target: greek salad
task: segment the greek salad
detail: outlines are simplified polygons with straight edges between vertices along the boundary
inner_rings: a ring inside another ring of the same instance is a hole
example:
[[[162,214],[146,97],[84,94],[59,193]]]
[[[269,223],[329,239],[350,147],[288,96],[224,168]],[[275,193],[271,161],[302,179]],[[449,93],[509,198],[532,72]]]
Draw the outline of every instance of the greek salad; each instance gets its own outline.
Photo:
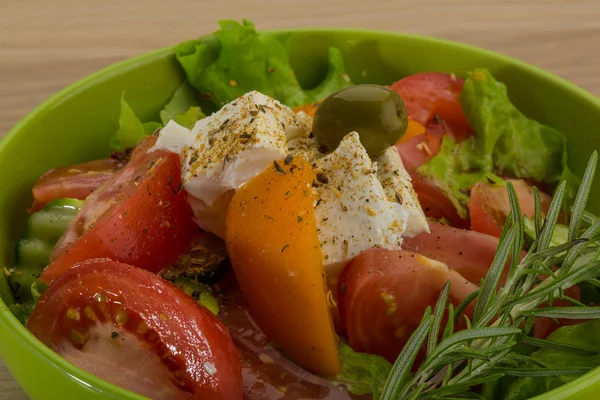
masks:
[[[154,121],[141,121],[122,95],[118,128],[110,142],[114,150],[109,158],[55,168],[42,175],[32,189],[33,201],[24,233],[16,248],[16,262],[0,273],[0,294],[12,313],[41,341],[70,362],[110,382],[153,399],[527,399],[569,382],[600,364],[598,289],[600,285],[600,219],[585,210],[598,156],[594,152],[585,175],[577,178],[568,167],[566,137],[559,131],[527,117],[512,104],[506,86],[485,69],[466,70],[461,76],[433,71],[406,76],[385,85],[355,84],[345,71],[343,53],[330,47],[327,70],[318,85],[307,89],[299,83],[290,62],[287,36],[257,32],[251,22],[222,21],[215,34],[180,44],[174,51],[186,78]]]

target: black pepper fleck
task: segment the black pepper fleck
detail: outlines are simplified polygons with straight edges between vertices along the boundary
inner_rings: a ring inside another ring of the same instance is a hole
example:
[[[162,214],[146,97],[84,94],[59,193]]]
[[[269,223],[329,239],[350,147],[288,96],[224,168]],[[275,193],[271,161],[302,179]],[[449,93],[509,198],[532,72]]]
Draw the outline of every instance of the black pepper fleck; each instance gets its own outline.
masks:
[[[285,172],[282,167],[281,167],[277,161],[274,161],[273,164],[276,171],[281,174],[285,174]]]
[[[397,203],[402,204],[403,204],[403,202],[402,198],[399,193],[396,192],[395,195],[395,199]]]
[[[323,174],[321,173],[317,173],[316,178],[317,176],[317,180],[324,184],[327,184],[329,181],[327,177]]]

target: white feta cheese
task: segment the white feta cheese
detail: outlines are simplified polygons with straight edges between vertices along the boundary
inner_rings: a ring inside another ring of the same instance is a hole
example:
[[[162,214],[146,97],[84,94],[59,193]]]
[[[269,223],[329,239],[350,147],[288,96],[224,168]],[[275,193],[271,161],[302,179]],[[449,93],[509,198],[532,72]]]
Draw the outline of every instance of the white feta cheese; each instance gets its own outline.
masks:
[[[225,106],[218,112],[197,122],[192,131],[194,142],[183,150],[183,179],[185,189],[194,197],[210,206],[216,199],[229,190],[237,188],[261,172],[275,160],[286,158],[288,137],[296,137],[304,131],[311,130],[308,119],[299,117],[289,108],[282,105],[277,101],[253,90]]]
[[[347,134],[334,152],[315,161],[317,177],[314,185],[315,205],[315,218],[325,266],[337,266],[341,263],[349,260],[363,251],[372,247],[380,247],[394,249],[401,249],[402,237],[409,215],[402,205],[395,201],[389,201],[386,193],[377,175],[377,166],[369,157],[359,139],[358,132]]]
[[[404,232],[402,233],[403,237],[412,237],[425,232],[429,233],[429,229],[427,221],[419,202],[417,194],[414,191],[412,185],[412,179],[404,167],[401,159],[396,148],[392,146],[382,154],[373,158],[377,165],[377,175],[385,191],[388,201],[397,202],[401,205],[408,214],[408,218]]]
[[[307,136],[302,136],[291,140],[288,143],[288,152],[294,156],[303,155],[308,161],[312,162],[324,156],[324,154],[319,151],[319,146],[315,139]]]
[[[179,153],[182,163],[182,176],[183,186],[188,193],[190,201],[197,223],[204,229],[224,238],[225,226],[224,212],[231,197],[230,193],[261,172],[274,161],[285,158],[288,152],[288,140],[307,135],[311,128],[310,118],[305,114],[297,114],[277,101],[258,92],[252,91],[226,105],[216,113],[197,122],[191,132],[171,121],[160,132],[155,148],[163,148]]]
[[[167,149],[180,155],[183,149],[193,144],[194,138],[190,130],[180,125],[173,120],[170,120],[160,131],[156,142],[153,149]]]

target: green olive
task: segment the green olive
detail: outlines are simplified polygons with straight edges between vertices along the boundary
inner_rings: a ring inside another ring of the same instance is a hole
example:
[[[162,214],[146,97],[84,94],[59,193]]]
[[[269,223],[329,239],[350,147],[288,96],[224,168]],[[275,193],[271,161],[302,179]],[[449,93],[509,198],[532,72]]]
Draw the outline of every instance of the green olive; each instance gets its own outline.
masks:
[[[354,131],[358,132],[361,142],[370,156],[374,156],[380,154],[398,142],[404,134],[407,128],[408,120],[405,106],[400,96],[395,92],[383,86],[368,84],[363,84],[349,87],[331,95],[322,102],[315,113],[312,127],[313,133],[319,144],[327,151],[334,151],[338,146],[341,140],[349,133]]]

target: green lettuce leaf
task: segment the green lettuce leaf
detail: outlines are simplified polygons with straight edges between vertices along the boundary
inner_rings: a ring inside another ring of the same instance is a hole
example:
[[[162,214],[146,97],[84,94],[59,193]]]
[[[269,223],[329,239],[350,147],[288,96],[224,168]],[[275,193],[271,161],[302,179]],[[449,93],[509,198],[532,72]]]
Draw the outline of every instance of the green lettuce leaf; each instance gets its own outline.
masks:
[[[355,352],[348,344],[341,341],[338,350],[342,367],[342,372],[333,382],[345,384],[350,392],[357,395],[373,394],[373,398],[378,398],[378,395],[382,390],[392,367],[390,363],[382,357],[375,355]]]
[[[476,133],[477,146],[481,159],[480,168],[485,171],[495,170],[499,174],[519,178],[528,178],[540,182],[556,183],[566,179],[569,188],[568,197],[573,198],[577,189],[578,181],[568,168],[566,139],[562,133],[555,129],[528,118],[515,107],[509,99],[506,86],[498,81],[485,69],[475,69],[466,80],[461,96],[461,101],[465,114]]]
[[[329,70],[324,80],[315,88],[306,90],[301,87],[290,64],[289,57],[289,36],[258,33],[252,23],[246,20],[241,24],[235,21],[226,20],[219,23],[221,29],[212,35],[193,41],[185,42],[176,47],[176,56],[184,70],[191,85],[205,95],[209,96],[216,105],[221,106],[250,91],[255,90],[274,98],[291,107],[312,103],[348,85],[345,79],[343,58],[339,49],[329,48]]]
[[[200,107],[197,99],[195,90],[186,82],[181,85],[174,93],[171,99],[160,112],[160,118],[164,126],[171,120],[173,120],[179,124],[189,129],[191,129],[197,121],[205,117],[205,116]]]
[[[478,160],[474,140],[469,139],[459,143],[447,136],[444,136],[440,150],[438,154],[427,162],[419,167],[416,171],[421,175],[430,179],[448,196],[461,218],[467,218],[469,212],[468,208],[470,197],[469,193],[472,186],[478,182],[485,180],[487,174],[474,168],[478,164]]]
[[[143,129],[146,136],[148,135],[152,135],[156,130],[162,128],[162,124],[159,123],[154,121],[150,121],[142,124]]]
[[[506,400],[525,400],[539,395],[578,378],[578,375],[567,375],[569,376],[545,377],[503,378],[497,388],[494,398],[500,398]],[[576,325],[561,327],[551,334],[548,339],[565,344],[574,345],[591,351],[600,352],[600,319]],[[550,368],[572,367],[593,368],[600,365],[600,355],[583,355],[549,349],[539,349],[529,355],[531,357],[545,364]]]
[[[175,116],[174,121],[178,123],[178,124],[187,128],[192,129],[197,121],[206,117],[206,116],[202,111],[200,107],[194,106],[196,107],[191,107],[183,113],[179,114]]]
[[[140,120],[126,101],[123,93],[121,97],[121,106],[119,120],[119,127],[117,132],[111,139],[110,144],[113,149],[119,151],[123,151],[128,148],[135,147],[140,140],[144,137],[153,134],[156,130],[161,128],[171,119],[190,130],[199,119],[205,118],[205,114],[201,110],[195,97],[194,89],[190,87],[186,82],[175,91],[171,99],[159,113],[162,123],[151,121],[143,123]]]
[[[555,226],[550,242],[550,246],[553,247],[566,243],[568,240],[568,226],[558,223]],[[525,237],[528,247],[532,244],[536,237],[535,227],[535,223],[533,219],[526,216],[524,216],[524,229]]]
[[[47,285],[40,280],[36,279],[32,284],[30,288],[30,298],[29,300],[16,303],[9,305],[9,309],[13,314],[23,325],[27,326],[28,321],[31,314],[33,310],[37,304],[42,293],[47,289]]]
[[[121,106],[119,120],[119,127],[115,135],[111,138],[110,143],[111,147],[117,151],[124,151],[125,149],[135,147],[137,144],[144,136],[152,134],[157,129],[163,126],[157,122],[152,122],[142,123],[136,115],[125,99],[125,93],[123,93],[121,97]]]

